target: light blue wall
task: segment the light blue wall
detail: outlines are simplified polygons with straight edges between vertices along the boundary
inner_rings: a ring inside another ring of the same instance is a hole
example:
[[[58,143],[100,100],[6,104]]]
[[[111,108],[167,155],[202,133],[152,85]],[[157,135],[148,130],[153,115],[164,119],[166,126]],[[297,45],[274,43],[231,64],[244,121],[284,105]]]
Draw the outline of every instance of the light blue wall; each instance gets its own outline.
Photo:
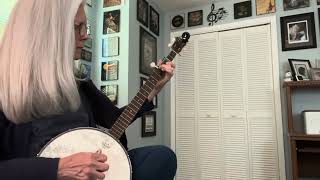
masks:
[[[280,80],[281,84],[280,87],[282,87],[282,80],[285,72],[290,70],[288,62],[288,58],[303,59],[307,59],[311,61],[312,65],[315,59],[320,59],[320,49],[318,48],[283,52],[281,45],[281,40],[280,17],[285,16],[304,13],[313,12],[315,13],[315,23],[318,47],[320,46],[318,8],[316,4],[316,0],[310,0],[310,7],[287,11],[283,11],[283,0],[276,0],[276,13],[264,15],[256,15],[255,8],[255,1],[252,1],[252,17],[234,20],[233,9],[233,4],[242,1],[238,0],[228,0],[215,3],[216,9],[222,7],[226,8],[229,14],[224,20],[217,24],[223,24],[235,22],[241,22],[242,20],[253,19],[268,16],[277,16],[278,36],[278,42],[279,60]],[[178,29],[177,31],[194,29],[208,26],[206,19],[206,17],[211,10],[211,4],[207,4],[209,5],[195,7],[191,9],[187,9],[179,10],[177,7],[177,10],[173,12],[165,12],[165,20],[162,27],[165,35],[164,37],[165,41],[170,41],[170,33],[172,32],[170,29],[170,16],[179,14],[180,13],[185,13],[185,17],[187,18],[187,13],[193,11],[202,9],[204,16],[204,23],[202,26],[198,26],[191,28]],[[294,99],[295,107],[294,105],[295,117],[304,109],[319,109],[319,102],[320,97],[316,99],[313,98],[316,92],[315,90],[309,90],[308,93],[301,93]],[[281,90],[282,107],[283,121],[283,125],[285,145],[286,166],[287,174],[288,179],[291,179],[291,168],[290,153],[288,141],[287,136],[288,130],[287,126],[286,103],[285,95],[282,88]],[[163,140],[165,144],[170,144],[170,123],[166,122],[164,125],[164,140]],[[170,119],[170,106],[166,106],[163,111],[166,119]],[[170,97],[166,96],[164,99],[164,104],[170,104]],[[164,91],[170,92],[169,88]],[[184,27],[187,27],[187,20]],[[308,105],[302,105],[307,102]]]
[[[103,0],[94,1],[92,9],[94,13],[94,17],[95,31],[93,36],[94,38],[94,51],[91,77],[95,84],[99,89],[101,85],[114,84],[119,84],[119,93],[118,108],[128,104],[138,91],[140,87],[140,79],[143,75],[139,74],[139,35],[140,37],[139,29],[142,25],[137,21],[136,14],[136,8],[137,0],[123,1],[122,5],[108,8],[103,8]],[[141,138],[141,118],[137,119],[127,130],[126,132],[128,140],[128,144],[129,148],[139,147],[149,145],[162,144],[162,140],[163,132],[162,133],[163,123],[162,121],[163,117],[161,110],[163,105],[162,98],[163,94],[161,93],[158,97],[158,108],[154,109],[157,111],[157,136],[151,137]],[[121,13],[120,26],[120,33],[103,35],[103,18],[104,12],[109,11],[116,10],[120,9]],[[120,56],[109,58],[102,58],[102,39],[108,37],[112,37],[115,36],[120,36]],[[115,81],[101,81],[101,62],[106,62],[112,60],[119,60],[119,80]],[[159,37],[153,34],[157,38],[158,48],[158,56],[161,57],[163,44],[162,41],[162,33],[161,31]],[[153,6],[157,11],[159,8],[149,0],[149,4]],[[148,28],[144,28],[151,33]]]

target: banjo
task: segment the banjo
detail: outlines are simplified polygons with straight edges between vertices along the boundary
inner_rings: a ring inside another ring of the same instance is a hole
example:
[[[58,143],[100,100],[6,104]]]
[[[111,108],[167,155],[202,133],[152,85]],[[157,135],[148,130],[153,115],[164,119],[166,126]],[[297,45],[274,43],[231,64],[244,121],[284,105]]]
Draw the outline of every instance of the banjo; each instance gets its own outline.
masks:
[[[132,121],[151,91],[152,91],[157,83],[161,78],[162,71],[156,66],[153,63],[153,72],[134,98],[132,100],[119,117],[109,131],[99,128],[84,127],[72,129],[62,133],[52,139],[43,147],[37,157],[57,158],[64,157],[79,152],[96,152],[99,148],[103,153],[108,155],[108,164],[110,164],[109,170],[105,174],[105,180],[132,180],[132,172],[131,163],[126,150],[125,149],[118,140]],[[181,37],[176,37],[171,47],[171,51],[168,56],[163,59],[163,62],[172,61],[177,54],[179,54],[190,38],[190,34],[188,32],[184,32]]]

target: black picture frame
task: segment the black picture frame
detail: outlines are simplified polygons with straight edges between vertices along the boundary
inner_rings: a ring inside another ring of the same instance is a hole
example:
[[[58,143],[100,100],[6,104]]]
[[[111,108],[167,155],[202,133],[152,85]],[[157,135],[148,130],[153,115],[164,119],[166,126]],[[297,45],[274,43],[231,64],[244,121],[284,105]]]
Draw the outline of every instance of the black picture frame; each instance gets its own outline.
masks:
[[[150,63],[154,62],[155,63],[156,63],[157,55],[157,41],[156,37],[155,37],[140,26],[140,37],[139,48],[140,54],[139,71],[140,73],[148,76],[148,75],[152,74],[153,70],[150,66]]]
[[[100,87],[102,93],[105,94],[106,97],[111,101],[113,105],[117,105],[118,103],[118,85],[116,84],[112,84],[114,85],[104,85]]]
[[[283,0],[283,5],[284,11],[286,11],[296,9],[308,7],[310,6],[310,0],[296,0],[295,3],[292,3],[292,0]]]
[[[145,0],[137,0],[137,20],[142,24],[147,27],[148,27],[149,14],[148,13],[149,7],[149,3]]]
[[[148,79],[144,77],[140,77],[140,89],[142,87],[147,80]],[[154,108],[157,108],[158,106],[158,96],[156,95],[153,99]]]
[[[151,6],[150,7],[149,20],[150,18],[149,25],[150,31],[151,31],[158,36],[159,36],[160,16],[158,12]]]
[[[174,16],[171,16],[171,20],[170,22],[171,26],[171,30],[179,29],[180,28],[184,28],[185,26],[185,14],[183,13],[179,14],[178,14]]]
[[[296,50],[301,49],[316,48],[317,46],[315,29],[314,20],[314,14],[312,11],[311,13],[307,13],[289,16],[282,17],[280,18],[281,26],[282,51]]]
[[[312,68],[311,64],[309,60],[297,59],[288,59],[290,66],[292,72],[293,78],[295,81],[304,80],[309,80],[311,79],[310,70]]]
[[[110,11],[104,12],[103,25],[103,34],[109,34],[116,33],[120,32],[120,18],[121,14],[120,10],[113,10],[115,11]]]
[[[238,19],[252,16],[252,5],[251,1],[243,1],[245,2],[235,3],[234,6],[234,19]]]
[[[119,61],[117,60],[112,60],[114,61],[102,62],[101,65],[101,81],[111,81],[118,80],[119,78]]]
[[[203,25],[203,10],[198,10],[196,11],[188,12],[188,27],[196,26],[201,25]]]
[[[82,49],[81,52],[81,59],[86,61],[91,62],[92,60],[92,52],[89,51],[85,49]]]
[[[156,112],[154,111],[151,111],[147,112],[142,115],[141,132],[141,136],[143,137],[147,137],[156,136]]]

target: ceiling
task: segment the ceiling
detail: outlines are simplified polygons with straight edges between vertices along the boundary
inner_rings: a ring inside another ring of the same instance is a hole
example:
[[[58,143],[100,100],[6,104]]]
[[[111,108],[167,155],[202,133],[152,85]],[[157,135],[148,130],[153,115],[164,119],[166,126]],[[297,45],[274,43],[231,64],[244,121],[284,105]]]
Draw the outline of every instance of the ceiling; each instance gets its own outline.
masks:
[[[157,4],[160,9],[166,12],[168,12],[176,10],[187,9],[194,7],[195,7],[207,4],[211,4],[213,0],[153,0],[153,2]],[[218,0],[214,0],[214,1],[218,1]],[[221,0],[219,0],[219,1],[223,1]]]

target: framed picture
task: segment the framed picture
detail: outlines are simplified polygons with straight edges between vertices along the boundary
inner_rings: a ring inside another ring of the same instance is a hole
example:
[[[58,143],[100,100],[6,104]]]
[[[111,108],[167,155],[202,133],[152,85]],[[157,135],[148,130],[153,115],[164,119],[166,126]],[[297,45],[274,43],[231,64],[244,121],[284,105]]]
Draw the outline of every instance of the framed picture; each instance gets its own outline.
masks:
[[[148,78],[140,77],[140,88],[146,83],[147,79]],[[158,107],[158,103],[157,94],[153,99],[154,108],[157,108]]]
[[[320,5],[320,0],[317,0],[317,5]]]
[[[261,15],[265,14],[274,13],[276,11],[275,0],[256,0],[256,13],[257,15]]]
[[[91,66],[83,63],[81,61],[78,69],[75,74],[77,78],[82,79],[90,79],[91,75]]]
[[[156,136],[156,112],[154,111],[149,111],[151,112],[147,112],[142,115],[142,137],[145,137]]]
[[[86,61],[91,62],[92,60],[92,52],[88,51],[89,50],[82,49],[81,54],[81,59]]]
[[[199,11],[188,12],[188,27],[196,26],[204,24],[203,23],[203,11],[201,10],[197,10]]]
[[[115,11],[104,12],[103,32],[103,34],[108,34],[120,32],[120,10],[113,10]]]
[[[234,6],[234,19],[238,19],[252,16],[252,6],[251,1],[243,1],[245,2],[235,3]]]
[[[159,36],[159,14],[151,5],[150,7],[150,30],[158,36]]]
[[[307,7],[311,6],[310,5],[310,0],[283,0],[283,6],[285,11],[295,9]]]
[[[141,23],[147,27],[148,27],[148,13],[149,3],[145,0],[137,0],[137,20]]]
[[[121,5],[121,0],[104,0],[103,8],[104,7],[110,7],[114,6]]]
[[[143,75],[148,75],[152,74],[153,71],[151,67],[150,66],[151,63],[154,62],[156,63],[157,53],[157,39],[144,29],[145,28],[140,27],[140,60],[139,69],[140,73],[145,74]]]
[[[320,68],[311,68],[310,71],[311,79],[314,80],[320,80]]]
[[[315,48],[317,47],[314,20],[314,14],[313,12],[312,13],[300,14],[291,16],[281,17],[280,19],[281,25],[281,29],[282,49],[283,51],[294,50],[300,49]]]
[[[297,81],[302,80],[307,80],[311,79],[310,75],[309,75],[311,67],[310,61],[308,60],[293,59],[289,59],[289,63],[291,68],[294,79],[295,80]]]
[[[119,72],[118,74],[119,61],[115,60],[115,61],[102,62],[101,65],[101,80],[104,81],[118,80],[118,76]]]
[[[101,86],[101,90],[110,100],[114,105],[117,105],[118,103],[118,85],[108,85],[104,86]]]
[[[119,37],[108,37],[110,38],[103,39],[102,46],[102,57],[107,57],[118,56],[119,54]]]
[[[90,37],[85,41],[84,42],[84,46],[87,48],[91,49],[92,47],[93,42],[91,41],[93,41],[91,37]]]
[[[186,27],[185,26],[185,15],[183,12],[182,14],[174,15],[176,16],[171,16],[171,30],[182,28]]]

